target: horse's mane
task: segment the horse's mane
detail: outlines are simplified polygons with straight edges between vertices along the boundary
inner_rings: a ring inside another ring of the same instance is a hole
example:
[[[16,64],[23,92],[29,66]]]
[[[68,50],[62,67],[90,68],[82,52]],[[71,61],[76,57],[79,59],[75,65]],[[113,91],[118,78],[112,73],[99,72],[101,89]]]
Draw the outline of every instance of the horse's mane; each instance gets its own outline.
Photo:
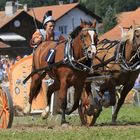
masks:
[[[71,38],[74,39],[79,33],[82,29],[84,27],[78,26],[70,33]],[[82,24],[91,26],[92,24],[92,22],[88,21],[89,22],[85,21],[82,21]]]
[[[82,27],[81,26],[77,26],[73,31],[73,32],[70,33],[71,38],[74,39],[79,33],[82,29]]]

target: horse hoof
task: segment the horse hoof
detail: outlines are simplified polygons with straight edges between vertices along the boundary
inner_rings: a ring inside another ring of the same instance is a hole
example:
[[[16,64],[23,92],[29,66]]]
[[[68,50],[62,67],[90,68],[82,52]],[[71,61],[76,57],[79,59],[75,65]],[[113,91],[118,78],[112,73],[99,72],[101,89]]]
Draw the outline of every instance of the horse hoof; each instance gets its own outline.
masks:
[[[112,120],[111,124],[114,125],[118,124],[117,123],[116,121]]]
[[[42,120],[43,119],[47,119],[49,114],[49,113],[44,110],[41,115]]]
[[[69,123],[67,122],[63,123],[62,122],[62,127],[66,128],[69,127]]]
[[[112,118],[112,120],[111,124],[115,124],[113,125],[117,124],[116,119],[114,118]]]
[[[68,107],[65,111],[66,116],[67,115],[70,115],[71,113],[71,109],[69,108]]]
[[[23,113],[25,114],[29,114],[31,111],[31,104],[28,103],[26,107],[23,109]]]
[[[108,108],[110,106],[110,102],[109,101],[101,100],[100,102],[101,106],[106,107],[104,108]]]

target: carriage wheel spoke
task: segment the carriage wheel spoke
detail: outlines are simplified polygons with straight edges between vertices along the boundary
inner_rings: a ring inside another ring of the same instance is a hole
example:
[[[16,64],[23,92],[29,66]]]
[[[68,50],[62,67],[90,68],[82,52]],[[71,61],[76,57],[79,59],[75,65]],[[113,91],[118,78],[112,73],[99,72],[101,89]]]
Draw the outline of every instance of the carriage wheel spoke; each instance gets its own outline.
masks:
[[[2,120],[2,128],[7,128],[7,122],[6,113],[3,113]]]
[[[0,89],[0,128],[7,128],[7,125],[10,113],[9,115],[9,109],[7,99],[6,93],[4,92]]]
[[[0,103],[3,103],[2,97],[0,95]]]
[[[3,101],[4,106],[7,106],[7,98],[5,93],[4,92]]]
[[[0,119],[2,115],[3,114],[3,110],[0,110]]]
[[[9,118],[9,110],[8,106],[5,110],[5,117],[8,118]]]

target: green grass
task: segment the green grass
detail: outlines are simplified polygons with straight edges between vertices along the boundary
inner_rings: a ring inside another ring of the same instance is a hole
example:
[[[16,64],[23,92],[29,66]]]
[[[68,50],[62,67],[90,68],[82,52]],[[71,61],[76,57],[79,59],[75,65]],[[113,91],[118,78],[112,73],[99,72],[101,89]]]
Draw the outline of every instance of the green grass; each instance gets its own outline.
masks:
[[[28,140],[45,140],[43,139],[50,140],[56,140],[54,139],[61,140],[88,140],[92,139],[97,140],[136,140],[140,139],[140,127],[126,127],[128,128],[122,127],[92,127],[94,128],[79,127],[81,128],[77,127],[79,128],[67,129],[69,128],[65,129],[59,128],[55,129],[37,130],[32,129],[20,130],[2,130],[0,133],[1,140],[23,140],[21,139]]]
[[[80,121],[78,115],[74,116],[67,116],[67,120],[72,124],[68,127],[61,127],[60,122],[60,118],[58,117],[49,117],[47,121],[41,119],[40,116],[15,117],[14,120],[12,129],[0,130],[0,140],[53,140],[140,140],[140,106],[139,108],[131,105],[124,105],[120,111],[119,115],[118,116],[118,124],[113,126],[114,125],[110,125],[111,119],[111,108],[105,109],[103,111],[97,121],[97,125],[93,127],[88,127],[80,126]]]

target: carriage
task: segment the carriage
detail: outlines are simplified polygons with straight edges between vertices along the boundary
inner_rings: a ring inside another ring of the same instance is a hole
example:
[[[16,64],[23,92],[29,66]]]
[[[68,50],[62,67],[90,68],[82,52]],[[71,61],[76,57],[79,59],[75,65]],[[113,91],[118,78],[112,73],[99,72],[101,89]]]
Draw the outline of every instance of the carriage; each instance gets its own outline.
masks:
[[[31,80],[30,80],[25,84],[22,83],[22,82],[28,75],[31,71],[32,65],[32,55],[30,55],[28,56],[23,58],[15,63],[12,68],[9,75],[10,79],[8,83],[4,83],[3,81],[0,87],[0,128],[11,128],[14,116],[15,115],[19,115],[17,116],[24,115],[22,110],[23,110],[26,105],[28,101],[28,97]],[[45,91],[45,82],[43,82],[42,87],[43,90],[41,90],[39,95],[36,100],[34,100],[32,107],[32,112],[30,113],[41,113],[41,112],[46,105]]]
[[[130,56],[126,52],[125,56],[123,53],[127,48],[129,53],[131,48],[124,47],[127,45],[117,42],[113,41],[103,40],[101,43],[101,49],[99,46],[98,51],[103,52],[104,55],[100,57],[98,56],[99,52],[97,52],[97,64],[93,66],[93,73],[91,72],[89,76],[89,67],[87,67],[81,63],[78,63],[79,57],[77,61],[74,61],[71,54],[69,53],[70,49],[66,50],[68,57],[69,62],[72,66],[73,71],[74,75],[79,75],[79,73],[84,74],[77,78],[81,78],[84,76],[82,80],[85,82],[77,86],[81,86],[81,88],[75,87],[77,91],[76,97],[78,96],[76,101],[74,101],[75,105],[71,112],[71,110],[67,112],[69,114],[76,109],[79,105],[79,100],[81,96],[82,89],[85,83],[86,87],[85,88],[87,93],[91,91],[91,85],[90,87],[92,81],[97,80],[101,81],[102,88],[100,91],[106,90],[104,84],[106,85],[107,81],[112,82],[116,78],[114,73],[119,73],[123,81],[129,77],[131,78],[132,85],[128,84],[123,87],[126,90],[128,87],[128,91],[122,91],[123,94],[121,95],[120,100],[121,105],[123,104],[125,98],[129,91],[133,86],[135,80],[139,73],[139,67],[136,67],[140,64],[139,57],[139,44],[134,44],[135,46],[131,49],[135,49],[136,53],[132,55],[132,58],[128,58],[128,63],[126,55]],[[0,94],[1,100],[0,99],[1,109],[0,115],[1,119],[1,127],[9,128],[12,124],[14,111],[13,105],[22,109],[26,100],[27,102],[27,91],[29,87],[30,79],[24,86],[22,83],[23,79],[27,77],[29,73],[27,72],[31,70],[31,63],[32,56],[29,57],[21,59],[16,65],[20,64],[21,67],[17,68],[17,69],[13,67],[13,74],[11,71],[11,77],[10,84],[9,88],[2,85]],[[91,115],[91,119],[88,125],[93,125],[95,122],[101,111],[101,108],[105,100],[101,100],[102,104],[98,105],[97,98],[94,98],[92,101],[95,103],[91,103],[91,100],[89,100],[88,104],[84,104],[85,96],[83,101],[81,99],[81,104],[79,108],[82,109],[79,114],[81,118],[82,124],[87,123],[87,117],[88,119]],[[38,86],[41,86],[41,81],[46,73],[46,71],[50,70],[50,67],[37,69],[39,71],[43,71],[36,76],[41,76],[43,75],[42,79],[39,77],[33,82],[37,81]],[[66,112],[65,97],[61,97],[62,113],[62,122],[65,123],[65,116],[64,116]],[[42,95],[41,101],[42,105],[40,106],[37,102],[35,108],[40,109],[44,108],[46,101],[42,102],[45,99],[43,94],[39,94],[39,96]],[[113,70],[107,69],[111,66],[118,65],[117,60],[122,61],[119,65],[123,71],[120,72],[120,69]],[[113,93],[117,85],[112,83],[112,85],[108,84],[107,87],[110,93],[113,89]],[[116,99],[115,94],[110,94],[110,101],[111,105],[114,105]],[[106,56],[107,56],[110,49],[113,49],[113,56],[106,60]],[[117,110],[113,115],[112,119],[115,121],[117,117],[118,112],[121,106],[119,106]],[[138,36],[139,32],[139,28],[134,30],[136,35],[135,41],[139,40]],[[79,37],[85,47],[84,41],[86,36],[83,34]],[[56,67],[62,65],[59,61],[54,63]],[[67,83],[63,79],[62,86],[63,88],[61,90],[65,89],[63,86]],[[83,32],[89,30],[95,31],[91,28],[86,28],[87,29],[82,30]],[[58,84],[55,83],[53,86],[57,89]],[[32,90],[36,89],[37,84],[33,86]],[[11,96],[15,98],[12,104]],[[34,109],[34,102],[32,97],[32,104]],[[19,96],[22,95],[20,99],[24,99],[21,101],[19,101]],[[80,83],[74,81],[76,86]],[[67,68],[68,63],[65,63],[65,67]],[[21,61],[25,62],[23,66]],[[89,97],[92,95],[89,93],[88,96]],[[21,72],[18,76],[18,71]],[[133,79],[130,74],[130,72],[133,76]],[[114,46],[117,45],[117,49]],[[132,62],[135,65],[131,65]],[[62,76],[64,73],[62,70]],[[15,74],[12,78],[12,76],[15,72]],[[10,93],[8,92],[8,88],[10,91]],[[50,93],[52,94],[53,89]],[[128,40],[126,38],[125,42]],[[115,50],[120,50],[118,52]],[[115,62],[116,63],[112,63],[112,61]],[[87,72],[85,75],[85,70]],[[16,97],[18,97],[16,102]],[[31,73],[30,77],[33,74]],[[87,47],[83,49],[87,49]],[[51,67],[51,69],[53,68],[55,67]],[[127,78],[124,76],[128,76]],[[97,76],[97,78],[94,77]],[[90,52],[91,54],[91,49]],[[103,85],[102,83],[103,80]]]

